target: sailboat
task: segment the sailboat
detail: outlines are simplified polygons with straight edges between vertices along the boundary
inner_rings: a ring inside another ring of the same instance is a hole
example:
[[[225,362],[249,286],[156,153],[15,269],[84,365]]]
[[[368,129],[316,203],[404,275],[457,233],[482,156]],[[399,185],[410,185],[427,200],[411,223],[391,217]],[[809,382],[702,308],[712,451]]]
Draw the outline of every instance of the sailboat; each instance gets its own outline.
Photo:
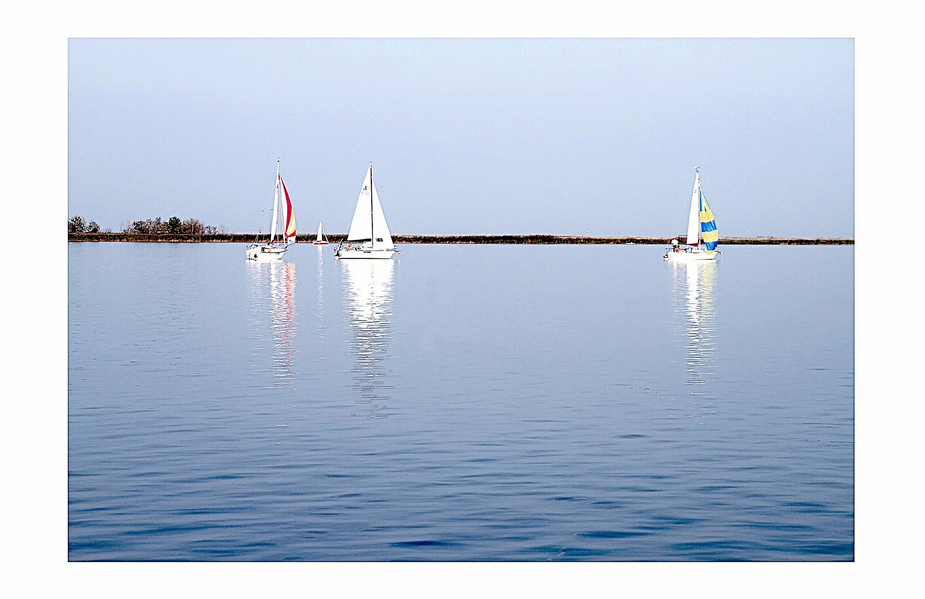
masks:
[[[335,257],[339,259],[389,259],[397,252],[391,238],[374,183],[372,166],[370,162],[357,202],[354,215],[346,239],[340,243],[335,253]]]
[[[323,223],[320,222],[317,232],[316,239],[313,243],[313,245],[328,245],[329,243],[323,230]]]
[[[259,232],[255,243],[246,247],[246,256],[248,260],[259,261],[274,261],[281,260],[289,244],[296,242],[296,224],[291,199],[279,171],[279,159],[277,163],[276,182],[274,197],[273,214],[268,242],[264,245],[259,244]]]
[[[701,188],[699,167],[695,167],[696,173],[691,202],[686,243],[686,248],[681,248],[678,239],[672,239],[672,246],[664,256],[664,260],[679,262],[706,260],[715,260],[721,252],[716,249],[718,242],[718,234],[714,217]]]

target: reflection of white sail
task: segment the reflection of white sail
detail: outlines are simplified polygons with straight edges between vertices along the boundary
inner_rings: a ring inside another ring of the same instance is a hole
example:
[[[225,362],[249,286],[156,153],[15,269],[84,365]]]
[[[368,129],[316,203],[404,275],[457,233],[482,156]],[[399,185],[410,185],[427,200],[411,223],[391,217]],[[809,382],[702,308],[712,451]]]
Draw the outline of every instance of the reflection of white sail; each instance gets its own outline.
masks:
[[[323,248],[319,245],[317,248],[317,290],[318,306],[317,310],[318,322],[318,331],[319,343],[323,343],[324,337],[324,297],[323,293],[324,273],[324,255]]]
[[[279,261],[270,263],[251,263],[249,268],[250,304],[252,312],[251,325],[252,338],[255,339],[255,355],[259,356],[265,348],[268,337],[271,343],[271,362],[270,369],[274,377],[273,388],[292,388],[296,373],[292,370],[294,355],[297,351],[293,344],[296,331],[295,304],[296,264],[287,262]],[[258,358],[257,368],[263,368]],[[269,313],[269,320],[264,319]]]
[[[685,341],[685,363],[688,374],[688,385],[703,385],[708,383],[708,378],[713,372],[713,354],[715,350],[714,325],[716,284],[718,269],[718,263],[710,261],[698,261],[683,263],[672,263],[673,277],[672,285],[675,293],[675,311],[679,319],[683,317]],[[703,394],[698,389],[694,394]]]
[[[385,417],[382,411],[386,406],[383,402],[390,398],[385,380],[387,374],[383,361],[388,358],[392,334],[390,321],[393,292],[393,276],[395,264],[392,260],[354,260],[339,262],[344,271],[347,318],[353,337],[350,350],[356,357],[357,364],[353,371],[355,386],[361,397],[360,403],[369,404],[373,418]]]

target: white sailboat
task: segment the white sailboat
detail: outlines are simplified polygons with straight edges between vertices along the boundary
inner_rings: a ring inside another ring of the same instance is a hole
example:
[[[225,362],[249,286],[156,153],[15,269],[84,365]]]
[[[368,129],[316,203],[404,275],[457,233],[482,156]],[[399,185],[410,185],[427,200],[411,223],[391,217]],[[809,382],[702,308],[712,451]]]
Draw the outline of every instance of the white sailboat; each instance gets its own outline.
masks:
[[[323,223],[320,222],[317,232],[315,242],[314,240],[313,245],[328,245],[329,243],[323,230]]]
[[[346,239],[339,244],[334,256],[339,259],[390,259],[397,251],[393,243],[373,180],[373,170],[371,162],[357,201],[354,215]]]
[[[276,185],[274,194],[273,215],[270,230],[270,237],[267,243],[262,245],[258,242],[260,233],[254,243],[246,247],[246,256],[248,260],[265,262],[281,260],[289,244],[296,242],[296,224],[291,199],[279,171],[279,159],[277,162]]]
[[[699,167],[695,167],[696,173],[690,208],[686,247],[682,248],[677,239],[672,239],[672,246],[663,257],[666,261],[683,262],[705,260],[715,260],[721,252],[715,249],[718,244],[718,234],[716,224],[711,210],[701,189]]]

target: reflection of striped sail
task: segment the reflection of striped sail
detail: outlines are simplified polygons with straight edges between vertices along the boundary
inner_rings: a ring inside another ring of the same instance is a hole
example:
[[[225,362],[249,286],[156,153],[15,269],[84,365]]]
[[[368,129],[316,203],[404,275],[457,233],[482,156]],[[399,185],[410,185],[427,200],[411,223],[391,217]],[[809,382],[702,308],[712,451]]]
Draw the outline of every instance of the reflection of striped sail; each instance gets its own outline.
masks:
[[[675,264],[672,285],[675,292],[675,312],[682,327],[685,350],[684,362],[688,373],[688,385],[704,385],[712,374],[714,369],[713,356],[716,346],[714,335],[715,323],[715,299],[718,271],[716,262],[709,261]],[[692,390],[693,394],[702,395],[703,391]]]
[[[270,266],[270,313],[273,342],[272,360],[273,364],[271,369],[275,378],[274,387],[280,388],[293,386],[296,373],[293,369],[294,355],[297,351],[292,343],[295,332],[295,300],[296,264],[280,262]]]
[[[296,275],[296,264],[279,261],[249,269],[248,281],[251,313],[249,337],[255,341],[253,356],[259,360],[251,366],[260,371],[264,370],[265,364],[261,361],[268,341],[271,345],[269,371],[274,379],[270,386],[276,388],[294,388],[296,373],[293,368],[295,355],[298,351],[293,343],[297,329],[295,303]]]
[[[718,243],[718,233],[716,224],[711,210],[701,189],[700,194],[700,226],[702,233],[702,238],[706,248],[709,251],[714,251]]]

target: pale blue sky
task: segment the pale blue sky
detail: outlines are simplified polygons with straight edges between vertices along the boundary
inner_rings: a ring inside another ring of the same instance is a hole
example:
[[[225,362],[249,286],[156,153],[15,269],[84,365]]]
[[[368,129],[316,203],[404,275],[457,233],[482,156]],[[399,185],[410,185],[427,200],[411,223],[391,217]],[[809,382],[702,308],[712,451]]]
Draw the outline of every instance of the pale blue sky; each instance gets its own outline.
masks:
[[[854,44],[851,39],[807,40],[414,39],[396,40],[74,40],[69,41],[69,215],[80,214],[114,230],[130,220],[159,216],[193,217],[238,233],[267,227],[262,211],[271,206],[276,157],[294,201],[300,232],[312,232],[323,219],[329,232],[346,231],[368,161],[373,161],[384,211],[394,234],[514,234],[675,235],[685,230],[694,166],[701,167],[704,188],[722,235],[854,236]]]

